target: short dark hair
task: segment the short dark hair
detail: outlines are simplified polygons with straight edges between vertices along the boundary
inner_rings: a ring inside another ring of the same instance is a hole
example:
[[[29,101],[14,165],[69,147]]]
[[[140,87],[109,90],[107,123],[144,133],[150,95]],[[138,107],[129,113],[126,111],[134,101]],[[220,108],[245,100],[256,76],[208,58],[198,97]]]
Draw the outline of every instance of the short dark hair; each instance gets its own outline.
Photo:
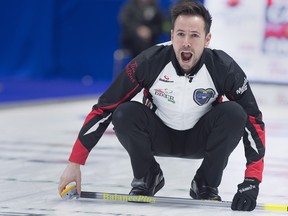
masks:
[[[171,10],[171,15],[172,29],[174,29],[175,21],[179,15],[193,15],[203,17],[205,24],[205,30],[206,36],[210,31],[210,30],[212,22],[212,18],[209,12],[204,6],[204,5],[194,0],[181,0],[173,6]]]

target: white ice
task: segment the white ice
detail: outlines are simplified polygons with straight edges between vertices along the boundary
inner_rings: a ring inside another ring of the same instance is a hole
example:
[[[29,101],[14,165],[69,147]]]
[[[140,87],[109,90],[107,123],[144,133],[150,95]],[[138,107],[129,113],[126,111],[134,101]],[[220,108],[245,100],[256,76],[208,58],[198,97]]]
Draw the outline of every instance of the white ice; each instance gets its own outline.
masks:
[[[252,212],[236,212],[227,208],[217,207],[213,208],[189,206],[166,206],[147,204],[126,203],[83,199],[67,201],[61,200],[57,190],[59,178],[66,165],[73,144],[86,115],[97,100],[96,95],[94,98],[82,100],[66,100],[40,103],[18,104],[0,107],[0,124],[1,128],[0,145],[0,215],[57,215],[61,216],[70,215],[114,215],[135,216],[166,215],[171,216],[185,215],[216,216],[273,215],[287,215],[287,213],[262,210],[256,210]],[[288,147],[287,143],[288,133],[288,124],[287,103],[282,103],[276,98],[285,97],[287,87],[280,87],[276,94],[274,86],[270,87],[264,86],[260,87],[255,87],[256,96],[259,100],[259,106],[263,113],[267,131],[266,142],[267,147],[263,182],[260,186],[258,202],[264,204],[277,204],[288,205]],[[116,138],[111,125],[90,155],[85,166],[82,167],[82,189],[86,191],[114,192],[123,193],[129,192],[132,178],[132,172],[128,155]],[[189,197],[190,182],[202,160],[193,160],[156,157],[162,168],[166,182],[165,186],[157,195],[162,196]],[[236,190],[237,184],[242,181],[245,167],[245,161],[242,142],[241,141],[236,150],[232,153],[219,190],[223,200],[231,201]]]

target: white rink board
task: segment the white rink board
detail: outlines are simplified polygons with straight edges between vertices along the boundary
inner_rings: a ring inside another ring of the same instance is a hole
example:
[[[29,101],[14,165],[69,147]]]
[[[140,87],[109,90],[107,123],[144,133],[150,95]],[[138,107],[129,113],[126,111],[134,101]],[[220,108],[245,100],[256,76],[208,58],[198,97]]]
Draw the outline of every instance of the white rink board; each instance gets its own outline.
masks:
[[[57,215],[61,216],[76,215],[123,215],[127,216],[176,215],[228,216],[247,215],[251,216],[256,215],[287,215],[287,213],[272,212],[259,210],[251,212],[235,212],[229,209],[221,208],[211,208],[179,206],[165,206],[145,204],[105,202],[94,200],[81,200],[65,201],[60,199],[57,189],[58,185],[58,180],[65,167],[73,144],[86,115],[90,110],[96,99],[86,100],[70,101],[55,103],[23,105],[8,107],[0,109],[0,122],[1,126],[0,147],[0,215]],[[259,104],[264,116],[267,132],[267,149],[263,182],[260,186],[259,203],[288,205],[288,147],[287,143],[288,133],[288,122],[287,105]],[[108,130],[97,145],[91,152],[86,165],[82,167],[82,190],[89,191],[128,193],[130,189],[130,183],[132,179],[132,172],[128,155],[116,138],[111,125]],[[163,196],[189,197],[190,182],[202,160],[194,160],[170,158],[156,158],[162,167],[166,182],[165,187],[156,195]],[[245,164],[242,142],[241,142],[231,156],[223,177],[222,183],[219,190],[223,200],[231,200],[236,191],[236,187],[243,179]]]

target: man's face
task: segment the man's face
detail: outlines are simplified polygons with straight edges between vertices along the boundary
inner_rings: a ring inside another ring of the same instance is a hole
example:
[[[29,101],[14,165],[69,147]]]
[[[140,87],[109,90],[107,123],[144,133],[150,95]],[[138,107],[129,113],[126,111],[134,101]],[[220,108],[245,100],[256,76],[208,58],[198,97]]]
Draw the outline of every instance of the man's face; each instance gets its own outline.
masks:
[[[211,38],[211,33],[205,35],[205,23],[202,17],[198,16],[184,15],[179,15],[175,21],[174,27],[171,31],[171,38],[176,57],[182,69],[187,73],[191,70],[193,66],[197,63],[201,56],[203,52],[204,48],[208,46]]]

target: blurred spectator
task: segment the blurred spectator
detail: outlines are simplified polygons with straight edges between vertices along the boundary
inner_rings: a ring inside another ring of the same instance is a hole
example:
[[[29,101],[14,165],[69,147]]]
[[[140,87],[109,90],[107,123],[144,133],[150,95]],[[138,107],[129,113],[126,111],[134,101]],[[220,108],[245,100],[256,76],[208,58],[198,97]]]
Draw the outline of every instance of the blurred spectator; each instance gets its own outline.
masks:
[[[127,49],[130,53],[132,58],[138,55],[142,51],[157,43],[163,31],[164,16],[160,7],[158,4],[157,0],[128,0],[122,8],[119,15],[120,23],[121,30],[122,34],[120,39],[122,48]]]

